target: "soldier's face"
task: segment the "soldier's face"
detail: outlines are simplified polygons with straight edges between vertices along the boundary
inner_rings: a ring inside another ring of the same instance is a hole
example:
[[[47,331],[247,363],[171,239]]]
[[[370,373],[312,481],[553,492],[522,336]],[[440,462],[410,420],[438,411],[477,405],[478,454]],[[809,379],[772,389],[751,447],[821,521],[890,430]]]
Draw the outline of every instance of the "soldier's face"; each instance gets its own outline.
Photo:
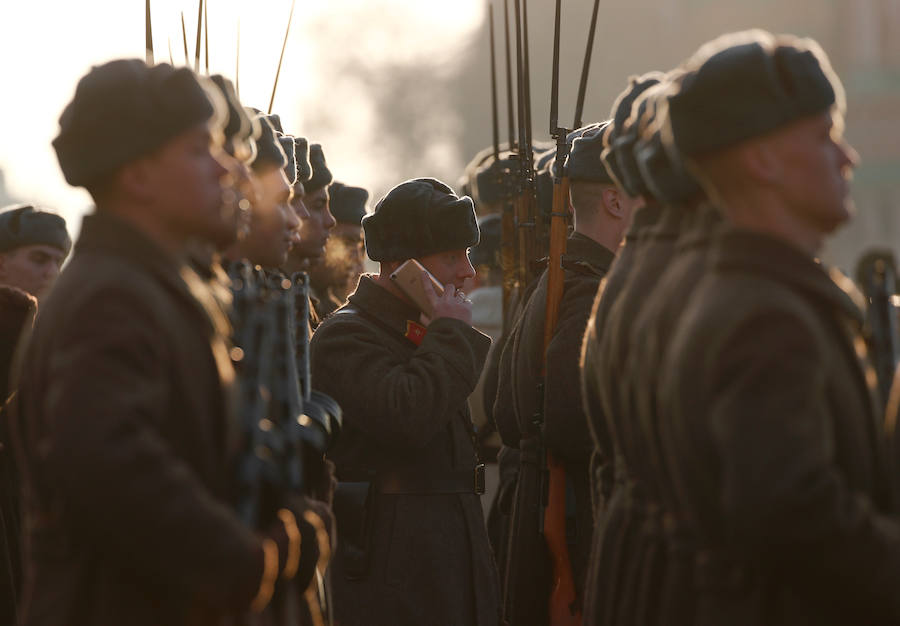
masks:
[[[65,258],[64,252],[52,246],[44,245],[29,245],[19,247],[0,254],[0,284],[19,288],[40,300],[47,294],[55,281]]]
[[[331,231],[336,226],[336,221],[330,211],[329,196],[327,188],[323,188],[303,196],[302,201],[310,216],[301,220],[300,240],[295,249],[295,253],[310,260],[314,263],[321,260],[325,254],[325,250]]]
[[[167,230],[180,237],[195,238],[214,243],[230,228],[223,210],[223,187],[228,171],[214,155],[218,150],[214,136],[203,122],[166,143],[162,148],[146,159],[143,171],[143,189],[152,196],[153,209],[166,223]]]
[[[795,218],[807,224],[817,232],[823,234],[831,233],[850,217],[852,206],[849,195],[849,184],[853,169],[858,161],[858,155],[842,137],[842,120],[838,114],[825,113],[798,121],[772,136],[772,150],[778,161],[776,170],[782,174],[773,181]]]
[[[422,264],[428,270],[445,286],[452,284],[457,289],[463,289],[468,279],[474,278],[475,271],[469,259],[467,249],[459,249],[425,256],[418,259]]]
[[[249,217],[250,199],[252,186],[248,166],[233,154],[234,151],[226,148],[223,140],[223,147],[219,147],[219,143],[214,141],[215,147],[213,151],[215,158],[221,162],[228,172],[223,179],[222,210],[221,231],[214,242],[216,248],[223,249],[234,243],[238,237],[239,233],[245,232],[249,223]]]
[[[241,256],[256,264],[271,268],[282,266],[285,261],[292,242],[293,234],[299,226],[299,221],[290,206],[291,188],[282,169],[276,166],[271,166],[256,173],[256,200],[252,206],[249,232],[239,246]]]

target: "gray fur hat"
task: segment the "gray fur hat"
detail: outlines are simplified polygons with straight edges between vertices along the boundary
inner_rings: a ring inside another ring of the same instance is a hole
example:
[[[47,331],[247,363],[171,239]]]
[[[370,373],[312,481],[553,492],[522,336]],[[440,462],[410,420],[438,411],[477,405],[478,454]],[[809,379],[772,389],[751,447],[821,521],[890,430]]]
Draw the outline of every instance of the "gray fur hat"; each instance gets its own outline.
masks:
[[[365,233],[366,250],[370,259],[380,262],[405,260],[411,258],[418,258],[445,251],[468,248],[478,243],[479,233],[473,202],[468,196],[458,197],[448,185],[434,178],[419,178],[403,182],[392,189],[378,202],[373,213],[365,217],[362,222]]]

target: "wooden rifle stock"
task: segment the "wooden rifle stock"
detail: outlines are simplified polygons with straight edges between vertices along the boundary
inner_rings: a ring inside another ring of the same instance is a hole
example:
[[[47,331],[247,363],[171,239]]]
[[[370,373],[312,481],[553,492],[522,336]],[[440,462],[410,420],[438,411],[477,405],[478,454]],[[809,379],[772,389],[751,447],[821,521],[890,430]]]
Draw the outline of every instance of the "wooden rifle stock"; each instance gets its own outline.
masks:
[[[567,129],[558,126],[558,101],[561,27],[561,0],[556,0],[552,82],[551,86],[550,131],[556,142],[555,166],[553,170],[553,194],[550,225],[546,306],[544,327],[542,380],[546,380],[547,366],[547,351],[556,330],[560,305],[564,291],[565,278],[562,260],[566,248],[569,186],[566,163],[569,150]],[[543,530],[551,562],[552,571],[550,595],[548,606],[550,626],[578,626],[582,621],[568,548],[566,528],[566,476],[564,466],[546,449],[546,462],[547,499],[544,511]]]
[[[549,608],[549,625],[554,626],[573,626],[582,624],[581,612],[576,603],[576,590],[566,537],[566,475],[563,465],[547,450],[547,500],[544,512],[544,534],[551,560],[552,572]],[[560,303],[563,297],[565,277],[561,259],[565,252],[567,231],[568,178],[563,171],[559,176],[554,176],[553,209],[551,214],[546,311],[544,331],[544,375],[547,367],[546,353],[556,328]],[[567,150],[565,129],[560,129],[561,133],[557,139],[557,165],[561,169]]]

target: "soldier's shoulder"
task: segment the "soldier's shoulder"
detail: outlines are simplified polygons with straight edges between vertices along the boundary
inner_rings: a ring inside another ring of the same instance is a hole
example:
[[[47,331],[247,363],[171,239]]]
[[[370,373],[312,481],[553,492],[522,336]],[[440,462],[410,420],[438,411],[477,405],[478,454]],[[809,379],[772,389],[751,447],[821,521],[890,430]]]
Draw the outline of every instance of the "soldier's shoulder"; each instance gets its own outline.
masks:
[[[350,303],[330,313],[320,322],[312,336],[312,342],[320,342],[344,337],[349,335],[376,334],[380,331],[379,326],[358,308]]]

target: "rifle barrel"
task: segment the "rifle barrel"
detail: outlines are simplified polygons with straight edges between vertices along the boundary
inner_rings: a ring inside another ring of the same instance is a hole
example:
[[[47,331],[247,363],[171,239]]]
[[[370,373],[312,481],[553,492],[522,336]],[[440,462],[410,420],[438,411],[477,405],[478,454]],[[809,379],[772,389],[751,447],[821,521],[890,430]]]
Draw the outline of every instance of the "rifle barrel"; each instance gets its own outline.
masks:
[[[189,56],[187,43],[185,22],[184,19],[184,12],[182,11],[180,15],[181,17],[181,22],[183,38],[185,65],[189,65]]]
[[[283,60],[290,30],[291,24],[296,2],[296,0],[292,0],[291,8],[285,34],[279,60],[272,92],[268,109],[268,113],[271,114],[273,106]]]
[[[200,0],[198,6],[198,15],[196,35],[195,56],[194,71],[199,73],[199,69],[201,52],[201,40],[203,20],[203,9],[204,1]]]
[[[523,155],[526,150],[525,125],[525,120],[524,107],[525,103],[524,92],[524,82],[521,21],[521,9],[520,0],[514,0],[516,39],[516,50],[517,102],[518,140],[518,152]]]
[[[595,0],[593,10],[589,31],[577,98],[574,122],[574,128],[579,129],[583,124],[582,117],[591,60],[593,51],[593,47],[599,8],[599,0]]]
[[[150,0],[146,0],[145,7],[145,56],[147,64],[150,65],[154,64],[154,55],[152,31],[151,10],[151,5]]]
[[[508,120],[509,148],[511,151],[515,145],[515,119],[512,80],[511,47],[509,29],[509,21],[508,0],[503,0],[504,6],[505,59],[506,65],[507,114]]]
[[[524,105],[527,155],[533,165],[532,127],[531,106],[530,75],[530,67],[528,25],[527,0],[522,0],[523,55],[524,93],[525,100]]]
[[[560,53],[561,17],[561,0],[556,0],[553,51],[550,114],[550,132],[551,136],[556,137],[558,132],[559,77]]]
[[[499,128],[497,96],[496,68],[495,55],[494,23],[493,8],[492,3],[489,7],[489,18],[488,22],[489,28],[489,32],[491,83],[492,132],[494,160],[499,160]]]
[[[208,2],[204,2],[204,26],[205,50],[205,69],[207,76],[210,74],[209,67],[209,52],[208,29]]]

